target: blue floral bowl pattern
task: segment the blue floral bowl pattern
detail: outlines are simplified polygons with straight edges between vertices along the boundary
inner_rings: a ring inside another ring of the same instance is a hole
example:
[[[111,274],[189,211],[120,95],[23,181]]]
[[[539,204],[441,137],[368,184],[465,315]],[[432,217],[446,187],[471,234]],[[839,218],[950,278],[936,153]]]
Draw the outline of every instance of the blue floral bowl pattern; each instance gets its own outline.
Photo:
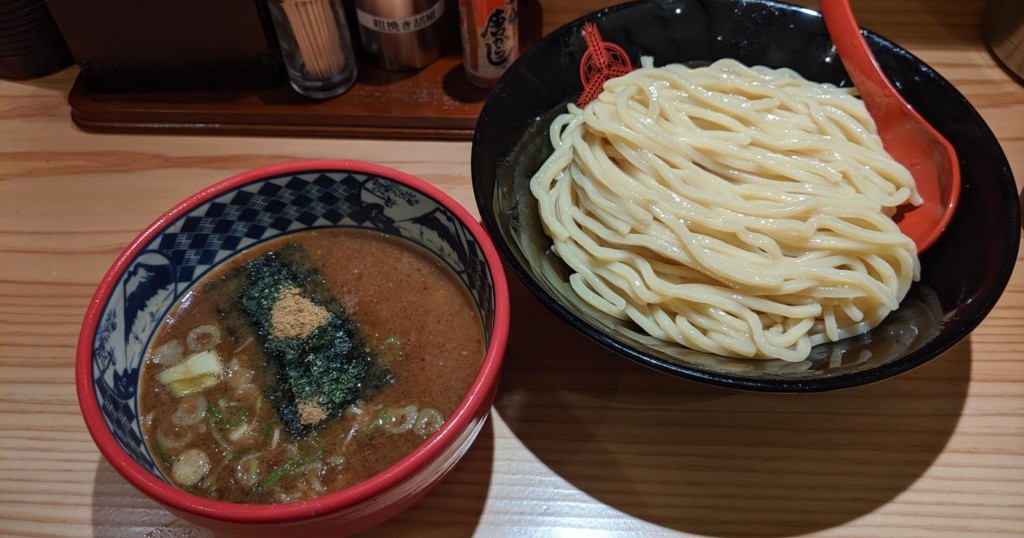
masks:
[[[125,261],[99,314],[91,345],[93,356],[91,378],[100,412],[118,444],[146,471],[165,480],[142,439],[138,403],[139,372],[150,342],[162,319],[193,284],[215,267],[248,247],[297,231],[327,227],[342,227],[375,230],[404,238],[430,250],[453,270],[471,293],[484,323],[485,334],[491,334],[495,308],[494,283],[479,244],[454,213],[431,195],[379,174],[326,169],[266,177],[199,194],[157,222],[133,244],[135,255]]]

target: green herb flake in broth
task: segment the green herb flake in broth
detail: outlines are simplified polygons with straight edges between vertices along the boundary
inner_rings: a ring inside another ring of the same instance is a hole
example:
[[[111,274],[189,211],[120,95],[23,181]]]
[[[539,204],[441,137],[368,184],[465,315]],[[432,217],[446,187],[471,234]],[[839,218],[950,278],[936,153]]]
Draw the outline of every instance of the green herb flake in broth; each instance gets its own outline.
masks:
[[[299,458],[293,457],[285,461],[282,465],[277,468],[259,485],[258,490],[261,492],[266,490],[295,468],[299,462]]]

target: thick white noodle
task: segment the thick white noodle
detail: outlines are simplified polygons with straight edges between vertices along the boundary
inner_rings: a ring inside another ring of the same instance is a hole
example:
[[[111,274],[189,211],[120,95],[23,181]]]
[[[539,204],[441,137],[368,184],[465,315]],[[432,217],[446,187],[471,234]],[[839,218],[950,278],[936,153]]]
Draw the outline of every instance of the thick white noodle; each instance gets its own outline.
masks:
[[[555,151],[530,180],[544,228],[553,241],[553,250],[574,272],[569,281],[581,300],[618,319],[632,320],[652,337],[724,356],[803,361],[814,344],[846,338],[872,329],[897,307],[920,271],[915,247],[890,218],[898,205],[921,203],[910,173],[885,152],[872,120],[861,101],[847,90],[808,81],[791,70],[746,66],[728,58],[697,69],[675,64],[657,68],[645,57],[641,69],[608,81],[599,97],[583,109],[573,106],[553,122],[548,133]]]

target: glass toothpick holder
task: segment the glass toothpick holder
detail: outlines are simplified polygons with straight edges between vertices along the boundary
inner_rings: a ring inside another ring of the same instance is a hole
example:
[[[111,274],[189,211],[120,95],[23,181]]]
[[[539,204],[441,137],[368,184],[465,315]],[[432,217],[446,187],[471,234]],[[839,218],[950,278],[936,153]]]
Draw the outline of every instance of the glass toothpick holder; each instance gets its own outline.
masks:
[[[299,93],[311,98],[324,99],[342,94],[352,86],[357,77],[357,64],[341,0],[267,0],[269,9],[291,85]]]

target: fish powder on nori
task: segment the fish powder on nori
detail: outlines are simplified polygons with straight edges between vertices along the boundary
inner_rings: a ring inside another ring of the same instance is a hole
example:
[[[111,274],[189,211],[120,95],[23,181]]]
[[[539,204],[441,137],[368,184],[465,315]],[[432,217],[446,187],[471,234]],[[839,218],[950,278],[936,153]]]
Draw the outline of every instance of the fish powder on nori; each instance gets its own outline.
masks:
[[[326,283],[302,248],[293,243],[279,250],[270,252],[246,264],[241,272],[245,279],[236,296],[237,306],[251,322],[262,345],[268,366],[274,371],[276,383],[264,389],[275,405],[287,433],[296,438],[303,438],[318,426],[343,413],[350,405],[394,381],[391,370],[379,361],[363,341],[356,323],[349,317],[341,304],[330,292]],[[275,319],[275,308],[284,309],[280,303],[285,299],[305,310],[313,318],[305,320],[285,320],[291,326],[281,332],[282,319]]]

